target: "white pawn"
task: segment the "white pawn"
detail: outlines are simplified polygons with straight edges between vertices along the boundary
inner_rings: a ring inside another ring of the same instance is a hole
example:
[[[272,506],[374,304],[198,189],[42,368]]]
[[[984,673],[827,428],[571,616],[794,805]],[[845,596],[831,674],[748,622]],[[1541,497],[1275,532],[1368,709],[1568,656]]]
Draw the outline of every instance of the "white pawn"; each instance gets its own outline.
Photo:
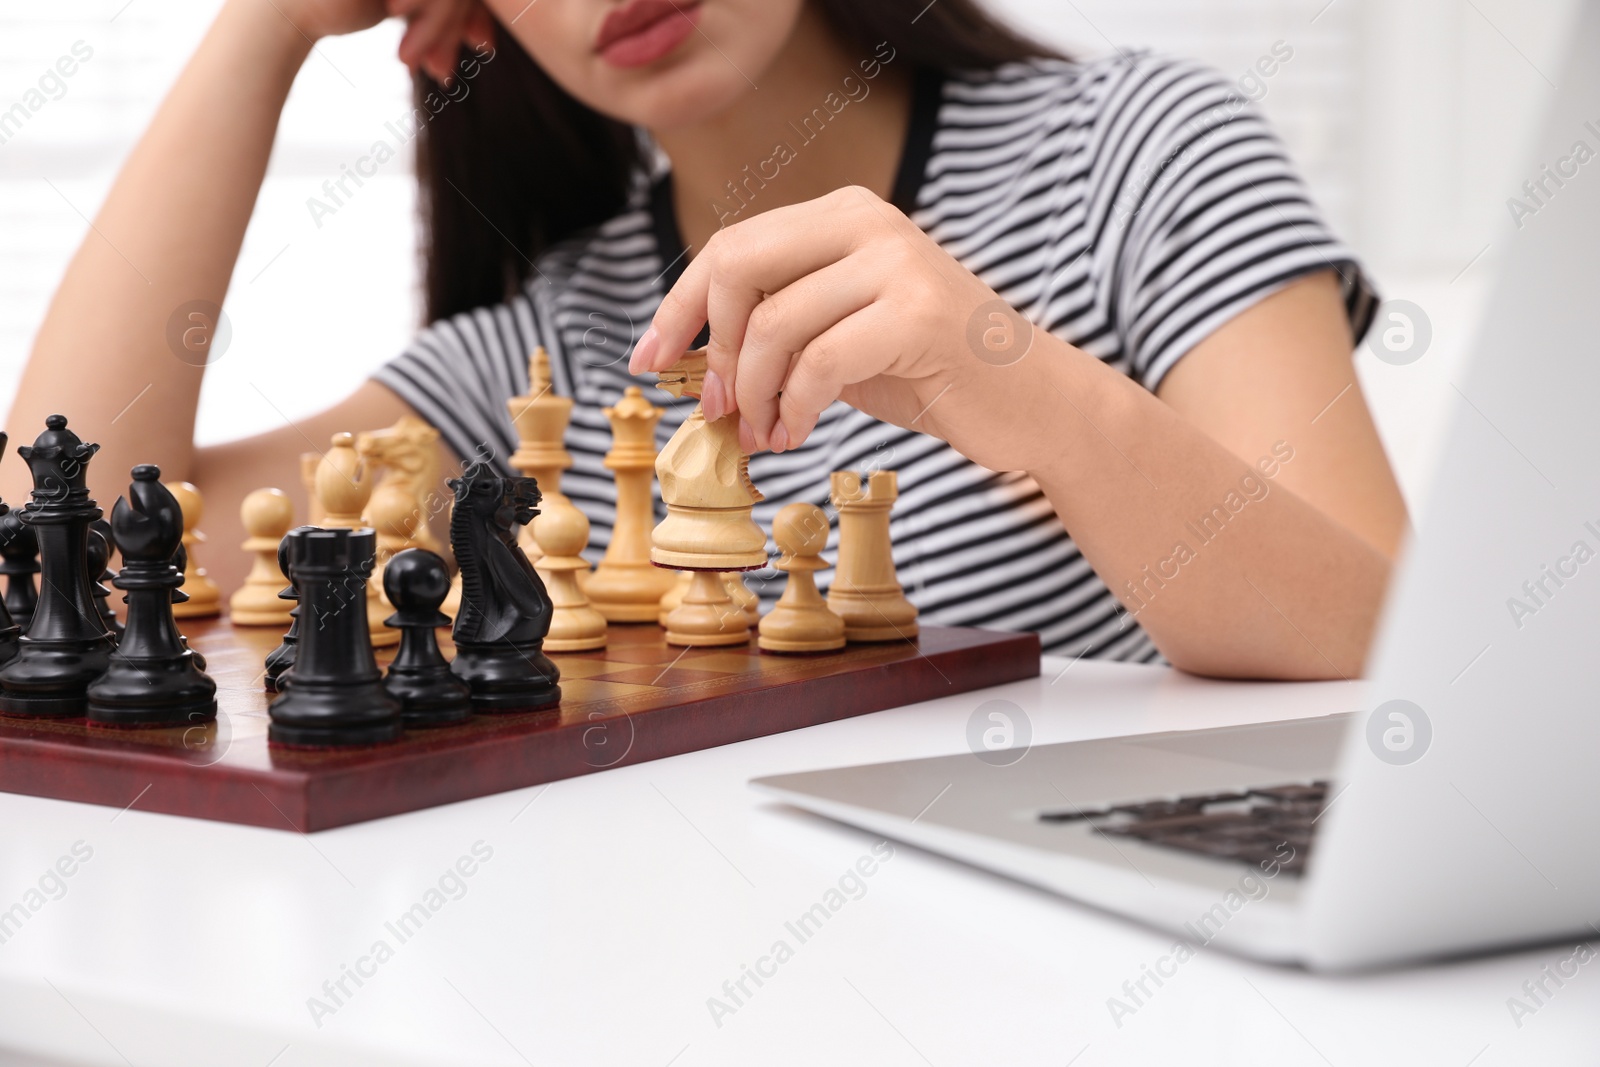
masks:
[[[588,571],[589,565],[579,554],[588,541],[590,524],[580,510],[562,501],[556,501],[554,505],[537,516],[532,524],[536,542],[541,553],[536,568],[545,585],[554,609],[550,629],[543,643],[544,650],[550,652],[576,652],[604,648],[607,642],[607,621],[599,611],[592,607],[579,584],[578,573]]]
[[[665,627],[667,616],[674,610],[681,605],[691,583],[692,576],[690,571],[680,571],[675,582],[663,595],[660,602],[657,621],[660,626]]]
[[[753,626],[759,622],[760,614],[760,597],[746,586],[742,572],[731,571],[722,573],[731,600],[746,614],[749,623]]]
[[[185,579],[181,588],[188,597],[188,601],[172,605],[175,618],[193,618],[213,616],[221,613],[222,591],[198,560],[197,545],[207,539],[197,526],[202,515],[202,499],[199,490],[190,482],[172,482],[165,485],[179,503],[183,521],[182,544],[185,550]]]
[[[697,570],[692,572],[689,586],[680,604],[668,613],[664,621],[666,643],[673,646],[714,647],[747,644],[752,634],[748,613],[731,599],[728,585],[723,572],[711,570]]]
[[[251,569],[243,585],[233,595],[230,601],[230,619],[236,625],[288,627],[293,603],[280,598],[279,594],[288,581],[278,567],[277,553],[280,541],[293,523],[293,505],[288,495],[277,488],[263,488],[248,494],[242,503],[240,517],[249,537],[240,547],[254,555]]]
[[[813,652],[837,650],[845,645],[845,620],[831,610],[816,588],[813,572],[827,567],[819,554],[826,544],[829,528],[828,518],[822,509],[807,503],[792,503],[780,510],[773,520],[773,538],[782,555],[774,566],[790,575],[777,605],[760,621],[758,645],[763,650],[777,652]]]
[[[369,466],[356,450],[354,434],[342,432],[332,435],[330,447],[320,460],[316,470],[313,510],[321,509],[320,525],[329,528],[362,529],[368,527],[362,515],[370,499],[373,487],[372,476]],[[366,602],[370,643],[374,648],[395,645],[400,642],[400,629],[386,627],[384,621],[392,612],[392,607],[383,602],[376,567],[366,583]]]

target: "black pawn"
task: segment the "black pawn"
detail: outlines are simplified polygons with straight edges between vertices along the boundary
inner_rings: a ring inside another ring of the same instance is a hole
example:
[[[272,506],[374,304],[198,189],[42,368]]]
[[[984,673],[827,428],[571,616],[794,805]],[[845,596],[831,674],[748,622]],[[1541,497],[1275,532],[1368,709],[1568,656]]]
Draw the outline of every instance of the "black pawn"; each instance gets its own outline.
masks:
[[[444,560],[433,552],[415,548],[404,550],[392,557],[383,570],[383,588],[396,611],[384,624],[401,631],[401,643],[383,681],[386,688],[402,704],[402,718],[407,727],[441,726],[463,722],[471,717],[469,684],[455,677],[439,648],[436,628],[450,625],[452,620],[439,609],[450,589],[450,575]]]
[[[38,601],[37,585],[34,576],[41,570],[38,561],[38,543],[33,529],[22,521],[21,512],[0,504],[0,574],[6,577],[4,604],[13,621],[25,631],[31,621]]]
[[[96,599],[101,621],[112,634],[119,635],[123,632],[124,626],[110,605],[111,590],[105,586],[108,581],[115,585],[116,572],[108,567],[109,560],[116,547],[115,541],[110,524],[102,519],[91,524],[88,542],[88,556],[92,593]]]
[[[0,712],[11,715],[60,718],[81,716],[87,711],[87,686],[104,672],[117,639],[103,626],[92,591],[88,559],[89,526],[103,515],[86,488],[87,465],[99,446],[85,443],[67,427],[67,418],[57,414],[47,417],[47,427],[32,446],[19,447],[18,452],[31,468],[34,485],[31,502],[20,515],[39,540],[42,580],[39,602],[16,657],[0,669]]]
[[[300,612],[298,606],[290,611],[291,622],[280,643],[265,659],[264,688],[269,692],[279,692],[284,674],[292,668],[295,660]],[[277,555],[280,572],[289,576],[292,542],[302,531],[314,528],[309,526],[302,526],[286,533],[280,541]],[[288,585],[278,593],[278,598],[296,603],[299,598],[291,576]]]
[[[294,669],[280,679],[282,691],[269,707],[269,740],[282,744],[311,747],[375,744],[399,739],[402,728],[399,702],[385,690],[371,645],[366,612],[366,585],[376,560],[375,531],[311,528],[293,538],[288,570],[300,595],[300,626]]]
[[[182,542],[183,522],[179,503],[160,481],[160,468],[147,464],[134,467],[127,499],[119,498],[113,509],[112,527],[125,564],[113,583],[125,591],[128,614],[125,630],[105,672],[88,687],[88,719],[93,724],[120,726],[167,725],[208,722],[216,718],[216,684],[196,663],[198,656],[187,648],[173,617],[171,592],[183,581],[183,573],[173,565],[174,548]]]

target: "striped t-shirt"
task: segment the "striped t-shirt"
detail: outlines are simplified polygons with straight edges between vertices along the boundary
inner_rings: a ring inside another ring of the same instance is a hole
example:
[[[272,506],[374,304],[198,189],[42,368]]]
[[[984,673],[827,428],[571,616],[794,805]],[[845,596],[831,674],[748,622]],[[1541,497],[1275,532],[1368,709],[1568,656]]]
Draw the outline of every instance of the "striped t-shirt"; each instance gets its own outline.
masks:
[[[1329,233],[1274,134],[1233,84],[1198,64],[1138,54],[1091,62],[1042,59],[979,72],[916,73],[908,137],[891,199],[901,210],[1029,320],[1153,389],[1178,360],[1220,325],[1301,275],[1331,269],[1339,273],[1354,334],[1365,334],[1376,298],[1350,252]],[[527,390],[527,358],[537,344],[550,352],[555,390],[576,400],[565,444],[575,460],[560,487],[592,520],[590,558],[604,550],[614,519],[615,485],[602,460],[612,441],[603,411],[634,383],[667,411],[658,431],[661,446],[693,408],[628,375],[628,355],[687,260],[672,208],[670,175],[659,168],[639,177],[626,209],[597,229],[542,253],[523,291],[507,302],[436,322],[375,376],[436,426],[460,457],[486,452],[502,463],[517,447],[506,400]],[[754,455],[749,472],[766,499],[754,516],[768,530],[776,509],[796,500],[822,505],[834,523],[825,559],[837,548],[837,518],[828,503],[830,471],[897,470],[900,496],[892,517],[893,554],[902,583],[926,623],[1037,631],[1047,652],[1142,661],[1157,659],[1156,649],[1083,557],[1035,481],[1023,473],[994,473],[969,461],[939,439],[896,427],[835,402],[803,445],[787,453]],[[768,607],[782,589],[782,576],[770,570],[746,576]]]

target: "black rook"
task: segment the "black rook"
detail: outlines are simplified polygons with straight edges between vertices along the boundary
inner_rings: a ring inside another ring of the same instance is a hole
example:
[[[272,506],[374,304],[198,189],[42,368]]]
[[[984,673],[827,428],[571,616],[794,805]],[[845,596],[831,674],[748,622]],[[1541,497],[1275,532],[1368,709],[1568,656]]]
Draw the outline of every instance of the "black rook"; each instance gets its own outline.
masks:
[[[382,743],[398,739],[402,728],[399,703],[385,689],[371,646],[366,611],[366,584],[376,561],[375,531],[368,529],[310,529],[300,530],[291,542],[290,575],[299,594],[297,651],[293,668],[278,681],[282,692],[270,705],[269,740],[296,746],[338,746]]]

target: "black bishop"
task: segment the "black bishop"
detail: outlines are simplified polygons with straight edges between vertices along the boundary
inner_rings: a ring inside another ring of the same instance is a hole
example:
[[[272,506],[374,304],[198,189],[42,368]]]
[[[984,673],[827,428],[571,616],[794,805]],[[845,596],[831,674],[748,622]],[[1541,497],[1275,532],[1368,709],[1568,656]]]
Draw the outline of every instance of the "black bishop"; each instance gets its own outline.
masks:
[[[216,684],[203,670],[198,656],[188,649],[174,619],[172,593],[185,579],[172,560],[182,538],[183,520],[177,500],[161,482],[159,467],[147,464],[134,467],[127,497],[116,500],[111,521],[114,542],[120,547],[123,565],[112,584],[125,591],[128,610],[124,631],[104,673],[88,686],[88,720],[95,725],[144,726],[210,722],[216,717]]]

